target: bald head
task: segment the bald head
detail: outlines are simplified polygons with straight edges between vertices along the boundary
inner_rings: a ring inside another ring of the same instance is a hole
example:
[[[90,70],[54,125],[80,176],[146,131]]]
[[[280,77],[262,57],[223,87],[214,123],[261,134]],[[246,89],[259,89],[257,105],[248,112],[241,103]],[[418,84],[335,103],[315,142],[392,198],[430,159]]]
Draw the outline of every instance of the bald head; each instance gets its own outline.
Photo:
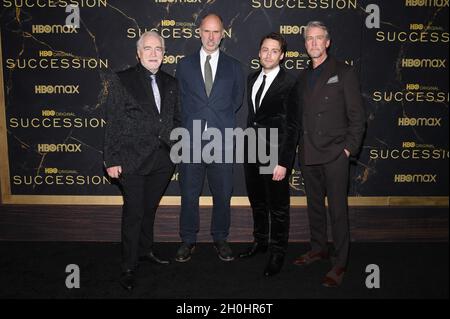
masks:
[[[202,44],[202,46],[206,53],[211,54],[218,50],[222,39],[224,36],[224,30],[223,21],[221,17],[215,14],[209,14],[202,18],[200,29],[200,33]]]
[[[216,14],[212,13],[205,15],[202,19],[200,24],[200,28],[202,28],[205,23],[209,23],[211,22],[220,24],[221,29],[224,29],[223,21],[222,17]]]

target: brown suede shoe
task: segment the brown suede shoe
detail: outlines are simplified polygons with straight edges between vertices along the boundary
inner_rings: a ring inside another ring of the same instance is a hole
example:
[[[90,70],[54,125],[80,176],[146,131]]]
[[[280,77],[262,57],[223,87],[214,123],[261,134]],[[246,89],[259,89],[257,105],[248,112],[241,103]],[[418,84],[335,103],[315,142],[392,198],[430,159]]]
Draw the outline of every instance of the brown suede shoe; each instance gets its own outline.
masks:
[[[332,287],[332,288],[340,286],[343,280],[343,279],[345,272],[345,268],[337,266],[334,266],[325,276],[322,281],[322,285],[326,287]]]
[[[299,266],[308,265],[316,261],[322,260],[328,258],[328,254],[326,252],[322,251],[312,252],[314,251],[310,251],[306,253],[297,258],[294,262],[294,264]]]

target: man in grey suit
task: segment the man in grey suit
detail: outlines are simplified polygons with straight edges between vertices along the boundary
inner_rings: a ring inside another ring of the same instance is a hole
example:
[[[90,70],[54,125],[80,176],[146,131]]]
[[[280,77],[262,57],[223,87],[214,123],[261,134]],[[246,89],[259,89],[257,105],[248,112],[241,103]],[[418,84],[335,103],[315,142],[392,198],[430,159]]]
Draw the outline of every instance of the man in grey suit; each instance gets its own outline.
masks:
[[[347,266],[350,238],[347,205],[347,197],[349,173],[349,157],[357,154],[360,147],[365,129],[365,115],[357,76],[353,68],[328,55],[327,50],[330,44],[330,36],[327,28],[322,22],[315,21],[308,23],[304,33],[306,50],[311,59],[310,67],[300,75],[292,99],[288,127],[293,137],[300,133],[299,148],[299,161],[305,185],[311,240],[311,250],[298,258],[294,264],[305,265],[328,257],[327,240],[327,212],[325,204],[325,195],[327,198],[335,251],[332,268],[323,278],[322,285],[329,287],[335,287],[341,284]]]
[[[202,18],[200,29],[200,34],[202,46],[199,51],[181,60],[177,67],[177,78],[179,83],[182,118],[182,126],[192,135],[196,129],[202,132],[212,129],[218,130],[224,135],[226,128],[235,128],[235,115],[242,103],[244,90],[244,77],[240,63],[220,50],[219,46],[224,36],[224,28],[222,18],[215,14],[209,14]],[[213,198],[213,208],[211,226],[211,233],[219,258],[224,261],[233,261],[232,251],[227,241],[230,224],[230,202],[233,184],[232,163],[223,163],[224,155],[221,162],[207,162],[202,158],[199,163],[181,162],[180,167],[181,206],[180,221],[180,233],[182,244],[176,253],[176,261],[183,262],[190,260],[196,243],[199,226],[199,197],[202,191],[205,176],[207,176],[209,185]],[[201,151],[205,143],[190,142],[190,148],[193,153],[191,158],[201,155]],[[232,150],[232,143],[225,143],[222,139],[222,156],[227,151]],[[200,129],[194,126],[201,125]]]
[[[143,34],[137,42],[137,53],[140,63],[126,70],[110,75],[106,108],[106,124],[104,146],[104,160],[108,175],[112,178],[118,178],[123,194],[124,201],[122,219],[122,274],[120,282],[125,289],[132,290],[135,284],[134,275],[138,261],[150,262],[162,265],[170,263],[157,257],[153,252],[153,226],[157,208],[174,171],[174,166],[169,156],[171,144],[170,131],[180,125],[177,82],[172,76],[159,69],[164,57],[164,39],[156,32],[150,31]]]

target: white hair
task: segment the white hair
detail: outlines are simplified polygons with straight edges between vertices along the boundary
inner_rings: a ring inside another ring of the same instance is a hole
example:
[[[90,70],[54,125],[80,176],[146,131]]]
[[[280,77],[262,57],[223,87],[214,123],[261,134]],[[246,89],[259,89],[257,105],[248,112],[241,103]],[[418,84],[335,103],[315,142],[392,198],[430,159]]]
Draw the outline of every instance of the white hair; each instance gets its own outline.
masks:
[[[139,49],[142,45],[142,43],[145,37],[149,36],[154,37],[159,39],[163,48],[165,48],[165,43],[164,39],[160,34],[155,31],[146,31],[140,36],[136,43],[137,49]]]

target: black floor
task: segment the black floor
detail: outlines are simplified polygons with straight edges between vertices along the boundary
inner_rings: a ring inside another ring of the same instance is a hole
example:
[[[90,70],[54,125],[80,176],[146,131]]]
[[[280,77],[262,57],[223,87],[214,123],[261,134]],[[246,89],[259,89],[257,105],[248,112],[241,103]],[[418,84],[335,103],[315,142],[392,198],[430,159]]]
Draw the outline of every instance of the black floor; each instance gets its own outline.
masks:
[[[267,256],[262,255],[249,260],[237,260],[227,263],[219,260],[211,244],[199,244],[191,261],[186,263],[173,262],[167,266],[143,264],[139,267],[137,274],[137,286],[132,293],[125,292],[118,283],[120,256],[120,243],[0,242],[0,298],[16,299],[27,298],[112,298],[186,299],[188,298],[217,299],[227,298],[238,299],[340,299],[344,298],[371,299],[448,298],[449,286],[448,274],[449,266],[448,243],[353,243],[348,271],[341,287],[336,289],[325,288],[320,285],[320,280],[329,268],[328,262],[321,262],[302,268],[292,264],[293,259],[307,249],[307,245],[296,243],[290,245],[285,266],[280,274],[272,278],[264,278],[262,274]],[[67,274],[65,270],[68,264],[77,264],[80,269],[80,289],[68,289],[65,284]],[[379,266],[381,287],[377,289],[368,289],[365,284],[368,274],[365,267],[371,263]],[[177,243],[158,243],[154,249],[160,256],[172,258],[176,252]],[[232,244],[235,253],[247,248],[247,244]]]

